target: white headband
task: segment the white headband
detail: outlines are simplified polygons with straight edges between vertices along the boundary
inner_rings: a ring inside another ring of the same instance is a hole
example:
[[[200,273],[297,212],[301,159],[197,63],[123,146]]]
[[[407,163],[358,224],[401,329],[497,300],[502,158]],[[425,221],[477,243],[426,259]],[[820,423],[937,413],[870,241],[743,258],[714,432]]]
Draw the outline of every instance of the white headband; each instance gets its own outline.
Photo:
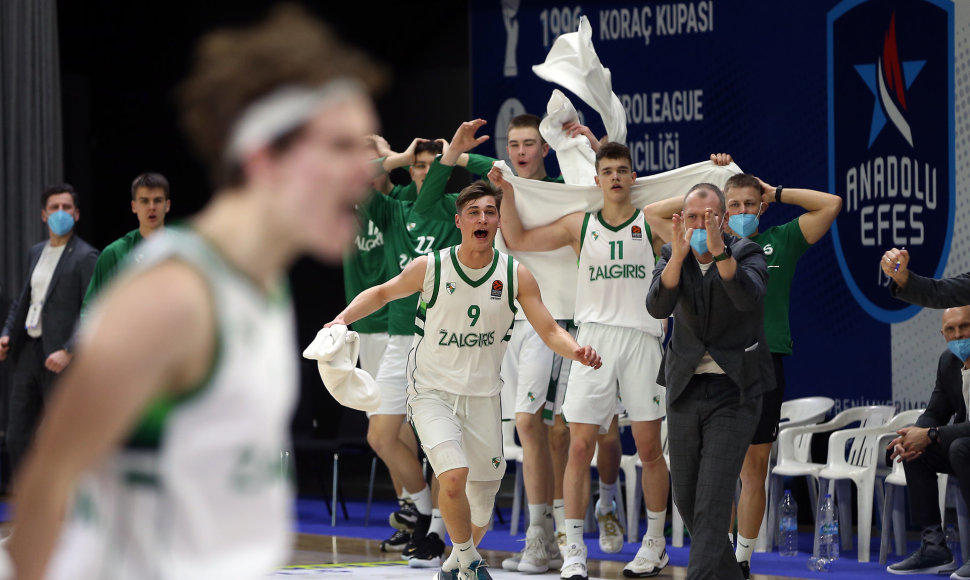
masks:
[[[248,106],[233,127],[225,152],[227,160],[238,161],[248,154],[307,122],[325,106],[362,94],[363,90],[362,85],[354,79],[340,78],[313,88],[295,85],[287,85],[279,88]]]

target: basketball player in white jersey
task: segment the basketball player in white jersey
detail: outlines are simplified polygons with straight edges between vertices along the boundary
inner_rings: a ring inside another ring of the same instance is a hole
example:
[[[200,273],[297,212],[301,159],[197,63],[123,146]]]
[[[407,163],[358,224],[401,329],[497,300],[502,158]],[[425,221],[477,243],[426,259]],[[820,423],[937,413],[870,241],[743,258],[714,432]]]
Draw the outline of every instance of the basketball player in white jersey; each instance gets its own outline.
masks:
[[[660,440],[660,425],[665,413],[665,390],[655,382],[661,362],[662,323],[646,313],[645,299],[655,258],[654,240],[641,211],[633,206],[629,192],[636,178],[629,149],[618,142],[601,145],[596,157],[597,183],[603,191],[604,207],[599,213],[571,213],[548,225],[527,230],[521,224],[512,197],[507,197],[502,232],[510,250],[547,251],[570,245],[580,259],[575,315],[579,328],[578,341],[595,343],[605,356],[603,372],[592,374],[574,365],[563,403],[563,415],[570,428],[570,446],[565,478],[566,547],[561,574],[562,579],[587,580],[587,551],[583,538],[583,521],[589,497],[589,467],[595,448],[597,434],[605,432],[614,417],[618,396],[631,418],[633,437],[644,468],[642,482],[648,517],[647,532],[635,559],[624,568],[625,577],[655,577],[668,562],[663,531],[670,482]],[[614,505],[596,505],[600,526],[619,526]],[[515,195],[512,186],[494,169],[488,177],[502,188],[505,196]]]
[[[131,266],[99,298],[86,320],[76,359],[63,376],[16,487],[14,532],[7,545],[17,579],[259,578],[287,561],[291,531],[292,496],[288,478],[280,471],[280,451],[287,448],[290,420],[297,393],[295,334],[285,270],[302,252],[338,264],[357,227],[353,206],[362,200],[372,174],[363,138],[375,130],[376,118],[367,91],[378,80],[372,63],[346,47],[302,10],[292,7],[275,10],[266,22],[250,28],[213,32],[201,42],[194,69],[180,91],[184,126],[219,185],[210,204],[185,229],[160,232],[143,246],[141,263]]]
[[[351,323],[391,301],[420,291],[421,301],[416,314],[416,333],[408,361],[408,414],[440,484],[439,505],[454,547],[437,578],[491,578],[476,548],[490,521],[495,496],[505,470],[501,432],[500,369],[516,311],[516,299],[539,335],[553,351],[596,370],[602,363],[591,346],[582,347],[556,323],[542,302],[537,283],[528,269],[492,247],[499,223],[501,195],[483,180],[464,188],[456,201],[456,226],[461,230],[462,244],[414,259],[398,277],[361,293],[329,325]]]

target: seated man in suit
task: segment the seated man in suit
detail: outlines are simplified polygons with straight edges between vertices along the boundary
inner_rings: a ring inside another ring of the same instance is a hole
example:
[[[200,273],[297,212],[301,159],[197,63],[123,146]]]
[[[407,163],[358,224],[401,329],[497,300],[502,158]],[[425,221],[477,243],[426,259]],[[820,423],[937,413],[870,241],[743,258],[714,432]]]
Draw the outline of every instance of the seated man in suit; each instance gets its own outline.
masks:
[[[947,342],[947,349],[940,356],[935,387],[927,407],[914,426],[899,429],[899,436],[890,443],[893,458],[903,461],[911,500],[911,518],[914,524],[924,526],[920,548],[906,559],[887,568],[890,573],[899,574],[933,573],[950,572],[956,569],[954,557],[947,546],[942,528],[937,493],[937,472],[954,474],[959,478],[961,493],[966,501],[970,501],[970,425],[967,421],[967,398],[970,391],[970,305],[948,309],[943,312],[941,332]],[[966,563],[950,577],[954,579],[970,579],[970,563]]]

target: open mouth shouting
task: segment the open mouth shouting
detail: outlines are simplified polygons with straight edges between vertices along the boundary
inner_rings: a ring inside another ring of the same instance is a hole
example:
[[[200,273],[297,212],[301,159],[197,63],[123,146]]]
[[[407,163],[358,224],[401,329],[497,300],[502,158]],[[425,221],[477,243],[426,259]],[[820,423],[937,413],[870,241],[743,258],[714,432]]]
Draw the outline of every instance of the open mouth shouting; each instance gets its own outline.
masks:
[[[483,240],[487,239],[488,235],[488,230],[486,229],[476,229],[474,232],[474,236],[476,239]]]

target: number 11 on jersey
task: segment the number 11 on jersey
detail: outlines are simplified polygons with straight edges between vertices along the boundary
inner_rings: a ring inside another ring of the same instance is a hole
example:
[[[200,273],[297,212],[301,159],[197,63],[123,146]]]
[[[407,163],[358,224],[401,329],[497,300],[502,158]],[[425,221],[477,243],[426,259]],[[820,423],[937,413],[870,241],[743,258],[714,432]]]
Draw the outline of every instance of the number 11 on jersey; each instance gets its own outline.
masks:
[[[609,241],[611,254],[610,259],[614,260],[618,259],[623,260],[623,241],[622,240],[618,241]]]

